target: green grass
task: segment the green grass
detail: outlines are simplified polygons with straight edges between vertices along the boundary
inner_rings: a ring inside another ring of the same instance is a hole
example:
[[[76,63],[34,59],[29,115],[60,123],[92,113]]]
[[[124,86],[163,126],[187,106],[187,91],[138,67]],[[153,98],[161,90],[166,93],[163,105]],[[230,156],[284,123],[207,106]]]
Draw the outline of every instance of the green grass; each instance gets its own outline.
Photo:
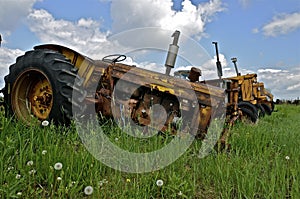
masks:
[[[172,164],[160,170],[142,174],[132,174],[118,171],[106,166],[94,158],[86,149],[82,143],[74,127],[68,128],[50,126],[46,127],[28,127],[0,116],[0,198],[229,198],[300,198],[300,154],[299,150],[300,142],[300,106],[282,105],[277,107],[278,111],[267,117],[261,119],[257,125],[238,123],[231,130],[231,136],[229,140],[231,147],[231,152],[213,153],[201,159],[197,157],[201,145],[201,141],[195,141],[186,153]],[[164,146],[171,138],[167,136],[155,136],[148,140],[137,141],[114,128],[106,127],[112,141],[128,150],[135,151],[142,151],[153,150]],[[90,196],[85,195],[84,190],[86,186],[92,186],[94,191]],[[54,166],[59,161],[63,166],[61,170],[55,170]],[[155,183],[159,179],[163,180],[163,184],[160,188]],[[28,166],[29,161],[34,163]]]

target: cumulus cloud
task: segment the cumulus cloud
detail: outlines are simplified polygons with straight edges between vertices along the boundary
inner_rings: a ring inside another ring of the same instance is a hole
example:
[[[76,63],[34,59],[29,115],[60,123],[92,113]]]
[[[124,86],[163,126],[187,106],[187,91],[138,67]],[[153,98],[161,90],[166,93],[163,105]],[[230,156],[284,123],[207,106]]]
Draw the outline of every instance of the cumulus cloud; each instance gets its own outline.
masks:
[[[271,22],[265,25],[262,29],[263,33],[267,36],[272,36],[274,37],[280,35],[289,33],[296,30],[300,28],[300,12],[295,12],[297,13],[285,14],[281,14],[277,16],[275,16]]]
[[[0,0],[0,31],[7,32],[9,35],[9,32],[16,28],[20,21],[21,20],[25,18],[31,10],[32,6],[36,2],[40,0]]]
[[[41,42],[46,43],[53,43],[67,46],[76,50],[82,53],[90,56],[96,59],[100,59],[106,55],[113,53],[112,51],[120,48],[117,43],[112,42],[107,40],[107,36],[109,35],[109,32],[100,32],[100,23],[91,19],[82,18],[75,22],[73,22],[61,19],[59,20],[54,18],[48,11],[44,10],[34,10],[28,15],[27,19],[30,29],[33,32],[37,35]]]
[[[211,17],[217,13],[223,11],[223,7],[222,6],[221,1],[211,1],[204,3],[202,3],[197,6],[193,5],[190,1],[183,1],[182,6],[183,6],[182,11],[176,12],[172,15],[168,15],[160,21],[160,27],[172,30],[177,29],[181,30],[184,33],[190,36],[197,36],[195,37],[199,38],[202,36],[205,31],[205,26],[207,23],[211,21]]]
[[[55,19],[47,10],[32,10],[27,17],[27,23],[31,31],[36,34],[39,39],[42,43],[55,43],[67,46],[94,58],[101,58],[106,55],[116,53],[122,53],[140,47],[154,47],[160,49],[167,49],[171,39],[171,35],[175,29],[182,30],[182,35],[185,34],[185,37],[196,36],[200,37],[204,32],[204,28],[214,14],[223,10],[222,5],[220,0],[212,0],[202,3],[197,6],[192,4],[190,0],[183,1],[183,8],[180,12],[172,10],[173,0],[158,1],[160,0],[146,0],[142,1],[138,0],[127,1],[123,0],[111,0],[111,15],[113,21],[112,28],[112,32],[109,31],[103,32],[100,31],[101,25],[98,21],[82,18],[75,22],[59,19]],[[117,34],[111,32],[118,33],[124,30],[145,27],[156,27],[156,29]],[[173,29],[170,31],[163,31],[163,29]],[[196,55],[194,59],[200,59]],[[189,50],[182,51],[187,53]]]
[[[197,6],[192,4],[190,0],[183,1],[182,6],[183,6],[181,11],[175,11],[171,9],[173,4],[172,0],[167,0],[163,1],[157,0],[133,0],[129,1],[125,0],[116,0],[112,1],[111,8],[111,13],[113,21],[112,27],[114,32],[120,32],[128,29],[144,27],[157,27],[170,30],[179,30],[185,34],[189,36],[194,36],[199,39],[204,32],[205,26],[211,19],[215,14],[224,10],[223,6],[220,0],[211,0],[207,2],[201,3]]]
[[[8,74],[9,68],[10,65],[14,63],[16,58],[21,55],[25,53],[21,50],[15,49],[0,48],[0,83],[0,88],[4,87],[4,82],[3,77]]]
[[[294,67],[289,69],[271,69],[273,68],[262,69],[258,70],[258,78],[259,80],[264,82],[266,86],[266,87],[270,88],[272,92],[275,96],[275,98],[282,99],[295,99],[300,96],[300,81],[299,83],[300,76],[300,72],[299,65],[298,67]]]
[[[218,78],[217,68],[216,66],[217,58],[216,56],[212,57],[214,58],[208,59],[200,65],[194,65],[180,66],[175,69],[175,71],[180,70],[189,70],[193,67],[199,68],[202,71],[201,80],[205,80],[216,79]],[[235,76],[236,74],[233,68],[229,65],[227,60],[224,54],[219,54],[219,59],[221,63],[223,70],[223,77],[228,77]]]

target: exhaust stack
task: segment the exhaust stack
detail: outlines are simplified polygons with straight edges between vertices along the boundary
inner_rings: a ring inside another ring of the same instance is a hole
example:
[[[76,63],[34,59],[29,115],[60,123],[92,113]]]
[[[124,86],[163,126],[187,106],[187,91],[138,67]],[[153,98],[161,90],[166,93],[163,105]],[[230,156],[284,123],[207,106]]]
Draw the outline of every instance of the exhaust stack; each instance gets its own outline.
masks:
[[[238,68],[236,62],[237,62],[237,58],[233,57],[235,58],[231,58],[232,63],[233,62],[236,72],[237,76],[241,76],[241,73],[239,73]]]
[[[219,79],[221,79],[223,75],[222,70],[221,62],[220,62],[219,58],[218,45],[217,44],[219,43],[215,42],[213,42],[211,43],[215,45],[217,60],[216,64],[217,68],[218,74]]]
[[[180,31],[176,30],[173,34],[172,36],[173,38],[174,36],[173,43],[169,45],[169,48],[165,64],[166,70],[166,75],[170,75],[170,72],[172,68],[174,68],[178,52],[179,49],[178,42],[180,34]]]

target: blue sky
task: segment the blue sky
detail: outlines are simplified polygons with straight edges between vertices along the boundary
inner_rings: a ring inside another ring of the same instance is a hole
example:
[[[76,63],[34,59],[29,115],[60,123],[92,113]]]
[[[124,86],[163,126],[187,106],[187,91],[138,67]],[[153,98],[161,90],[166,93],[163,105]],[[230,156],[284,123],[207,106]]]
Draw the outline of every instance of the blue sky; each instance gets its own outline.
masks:
[[[242,73],[258,73],[259,80],[265,82],[266,86],[275,94],[275,98],[295,99],[300,96],[300,0],[294,0],[215,0],[173,0],[77,0],[0,0],[0,32],[4,40],[0,49],[0,87],[3,87],[3,78],[8,72],[8,66],[15,61],[15,57],[22,54],[36,45],[42,43],[59,43],[79,51],[88,56],[97,57],[116,52],[121,53],[123,48],[109,41],[110,36],[132,28],[154,27],[173,30],[178,29],[186,36],[194,40],[207,51],[213,62],[215,51],[211,41],[218,41],[225,76],[231,76],[235,74],[229,58],[238,57],[238,65]],[[208,75],[204,78],[214,78],[210,74],[217,74],[213,65],[203,66],[203,71]],[[156,70],[154,64],[143,60],[132,60],[148,68]],[[128,39],[128,43],[136,42],[136,37]],[[183,62],[179,61],[177,67],[182,67]],[[166,37],[167,43],[170,43],[170,38]],[[193,52],[188,55],[193,58]]]

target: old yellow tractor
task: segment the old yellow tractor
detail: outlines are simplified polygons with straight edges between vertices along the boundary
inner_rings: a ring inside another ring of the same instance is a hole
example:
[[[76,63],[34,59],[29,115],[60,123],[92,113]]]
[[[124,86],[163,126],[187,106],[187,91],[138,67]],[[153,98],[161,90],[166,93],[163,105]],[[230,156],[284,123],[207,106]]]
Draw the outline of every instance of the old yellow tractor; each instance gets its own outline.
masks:
[[[264,116],[266,112],[269,116],[274,109],[273,95],[268,91],[264,88],[264,83],[257,81],[257,74],[251,74],[241,75],[238,70],[237,63],[237,58],[233,58],[231,59],[234,65],[237,76],[233,77],[222,78],[222,69],[221,64],[219,60],[219,55],[217,42],[212,42],[215,46],[217,59],[216,63],[218,72],[219,79],[206,81],[208,83],[216,86],[222,84],[228,94],[227,105],[227,114],[234,120],[239,117],[245,116],[249,119],[254,123],[257,122],[258,116]]]
[[[38,123],[44,120],[52,121],[58,124],[67,124],[77,115],[88,118],[88,113],[95,112],[102,118],[130,118],[137,125],[146,126],[152,124],[153,120],[162,121],[161,125],[156,128],[161,131],[170,130],[176,134],[176,122],[183,120],[189,120],[187,124],[191,131],[196,130],[197,135],[204,136],[211,121],[212,115],[217,115],[220,109],[224,105],[225,95],[224,89],[199,82],[200,71],[196,69],[189,71],[190,81],[177,78],[169,75],[170,71],[174,66],[178,49],[178,39],[180,32],[176,31],[173,35],[173,42],[169,47],[166,62],[166,74],[159,73],[139,68],[135,66],[119,63],[126,59],[126,55],[115,55],[107,56],[100,60],[94,60],[64,46],[49,44],[37,46],[16,59],[16,63],[9,67],[9,74],[5,77],[4,100],[7,116],[13,116],[17,119],[28,124]]]
[[[216,65],[219,78],[217,79],[207,80],[200,82],[207,84],[219,87],[224,88],[226,92],[227,121],[230,125],[234,123],[235,120],[244,118],[249,120],[254,123],[256,123],[259,116],[264,116],[266,112],[269,115],[273,112],[274,108],[273,96],[270,92],[266,90],[263,83],[257,81],[257,74],[251,74],[241,75],[238,70],[237,63],[237,58],[233,58],[231,59],[234,65],[237,75],[233,77],[222,78],[223,75],[221,63],[219,59],[219,55],[217,42],[212,42],[215,46],[217,60]],[[184,80],[189,74],[191,70],[182,70],[174,72],[174,74],[183,78]]]

